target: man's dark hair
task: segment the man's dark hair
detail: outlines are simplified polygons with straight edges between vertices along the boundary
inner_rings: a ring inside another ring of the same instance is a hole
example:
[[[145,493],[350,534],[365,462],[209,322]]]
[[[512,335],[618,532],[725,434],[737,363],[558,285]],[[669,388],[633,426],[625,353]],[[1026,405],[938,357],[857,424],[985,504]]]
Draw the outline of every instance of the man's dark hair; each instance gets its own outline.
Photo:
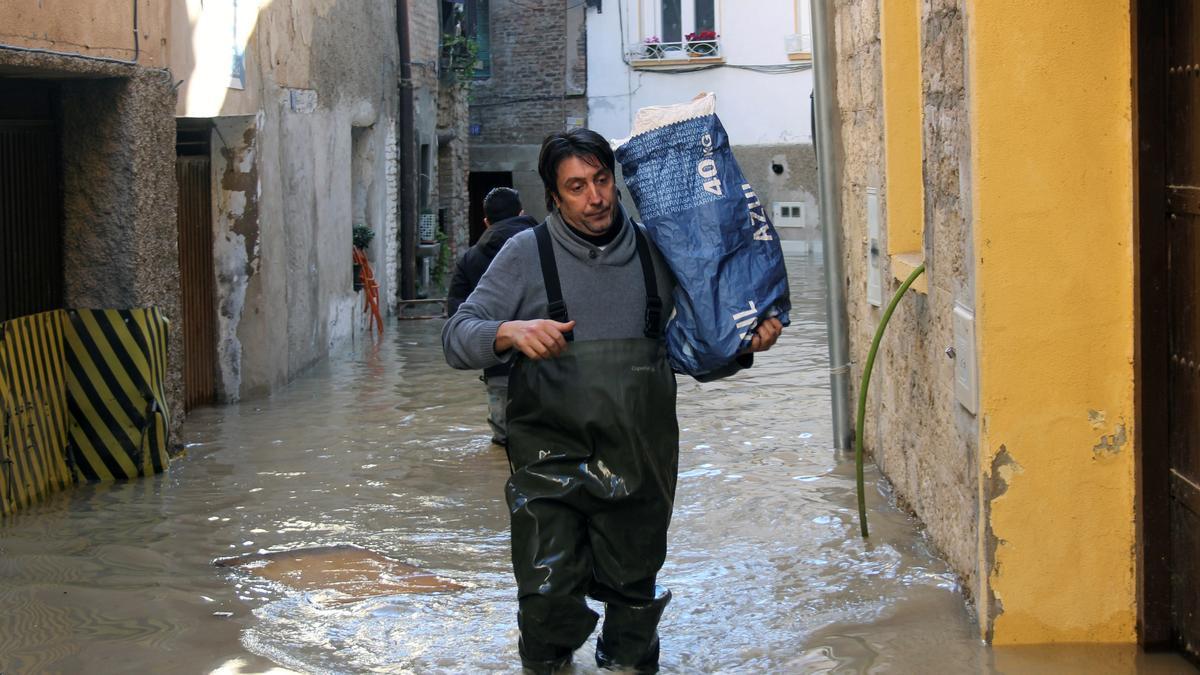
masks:
[[[489,223],[494,224],[504,220],[518,216],[523,209],[518,191],[507,187],[498,187],[491,190],[484,198],[483,203],[484,213]]]
[[[555,207],[553,196],[557,194],[557,172],[559,164],[569,157],[577,157],[594,166],[597,162],[615,175],[615,161],[614,154],[607,140],[599,134],[589,129],[579,128],[567,131],[550,134],[543,141],[539,155],[538,170],[544,186],[547,210],[553,211]]]

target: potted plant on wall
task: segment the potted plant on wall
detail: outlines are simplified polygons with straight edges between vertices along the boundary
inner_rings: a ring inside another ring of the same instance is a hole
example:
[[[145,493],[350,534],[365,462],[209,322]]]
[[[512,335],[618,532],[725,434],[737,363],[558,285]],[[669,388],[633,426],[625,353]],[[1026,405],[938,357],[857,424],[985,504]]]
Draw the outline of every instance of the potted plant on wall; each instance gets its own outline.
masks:
[[[361,252],[365,252],[375,235],[374,231],[369,227],[361,223],[353,226],[352,231],[352,239],[354,248]],[[356,262],[352,262],[353,274],[353,290],[356,292],[362,290],[363,286],[361,269],[361,265]]]
[[[663,58],[663,49],[660,38],[656,36],[651,36],[644,39],[643,46],[643,57],[646,59],[659,59]]]
[[[717,40],[719,36],[715,31],[709,30],[705,30],[686,34],[685,38],[686,40],[686,50],[690,57],[703,57],[716,56],[718,52],[718,45]]]

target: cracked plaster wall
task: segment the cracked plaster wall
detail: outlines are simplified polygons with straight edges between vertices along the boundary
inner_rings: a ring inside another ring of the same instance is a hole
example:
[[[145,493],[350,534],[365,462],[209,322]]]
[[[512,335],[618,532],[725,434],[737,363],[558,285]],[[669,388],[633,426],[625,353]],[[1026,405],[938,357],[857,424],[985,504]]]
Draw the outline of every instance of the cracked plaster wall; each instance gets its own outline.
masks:
[[[351,283],[351,227],[356,218],[377,232],[369,252],[380,288],[381,303],[394,296],[397,186],[393,166],[397,157],[395,130],[398,103],[394,4],[354,2],[350,0],[297,0],[285,3],[261,3],[245,49],[245,89],[228,88],[228,82],[201,78],[194,55],[204,53],[208,35],[176,21],[172,64],[183,81],[177,115],[214,118],[213,156],[215,267],[218,281],[220,390],[222,400],[261,396],[279,388],[344,342],[364,333],[365,327]],[[204,5],[196,0],[176,0],[176,6],[195,16],[197,26],[204,24]]]

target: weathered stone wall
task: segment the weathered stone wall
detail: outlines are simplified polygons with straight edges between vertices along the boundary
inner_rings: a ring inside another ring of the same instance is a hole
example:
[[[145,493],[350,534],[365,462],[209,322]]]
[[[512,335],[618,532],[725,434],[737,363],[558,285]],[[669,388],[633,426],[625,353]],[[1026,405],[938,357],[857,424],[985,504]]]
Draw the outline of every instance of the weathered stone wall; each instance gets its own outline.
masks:
[[[467,249],[469,234],[469,208],[468,181],[470,146],[468,136],[468,107],[469,87],[450,85],[443,87],[439,94],[438,129],[438,209],[445,209],[446,220],[445,224],[450,240],[452,259],[456,259],[459,254]]]
[[[896,490],[896,496],[926,524],[931,539],[965,581],[965,589],[976,589],[978,547],[977,430],[975,417],[955,400],[954,362],[944,351],[954,343],[952,316],[956,301],[970,308],[973,301],[971,272],[968,180],[969,154],[964,85],[964,22],[961,0],[924,0],[921,9],[921,50],[923,121],[925,263],[928,293],[909,292],[893,317],[881,346],[872,379],[865,443]],[[879,188],[882,215],[886,213],[887,181],[883,171],[882,85],[877,3],[857,0],[840,4],[836,16],[842,137],[845,148],[843,202],[854,384],[856,388],[880,311],[866,303],[867,252],[867,187]],[[901,283],[891,260],[881,257],[884,305]],[[880,221],[881,249],[886,251],[887,222]]]
[[[219,315],[220,392],[224,400],[265,395],[283,385],[364,328],[351,283],[351,226],[361,221],[377,233],[369,250],[383,299],[392,297],[395,280],[388,267],[389,245],[394,245],[396,185],[387,165],[396,158],[394,129],[398,102],[398,75],[394,4],[344,0],[300,0],[263,6],[246,50],[247,91],[212,92],[227,97],[218,109],[213,139],[215,254]]]
[[[409,23],[410,57],[412,64],[412,74],[415,87],[436,91],[438,87],[438,74],[441,41],[440,2],[433,0],[409,0]]]
[[[176,222],[174,91],[169,76],[164,71],[80,59],[0,50],[0,68],[12,73],[38,77],[53,75],[59,86],[62,174],[64,303],[68,307],[91,308],[158,307],[171,322],[166,388],[172,415],[172,436],[182,423],[182,346]]]

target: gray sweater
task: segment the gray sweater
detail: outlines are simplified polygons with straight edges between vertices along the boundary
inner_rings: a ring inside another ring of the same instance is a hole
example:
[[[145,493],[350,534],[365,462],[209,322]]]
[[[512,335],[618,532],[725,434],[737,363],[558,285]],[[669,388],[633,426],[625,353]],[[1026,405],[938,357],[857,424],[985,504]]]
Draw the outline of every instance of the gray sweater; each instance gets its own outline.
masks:
[[[644,336],[645,318],[645,288],[633,227],[637,227],[621,209],[624,225],[619,235],[602,250],[574,234],[555,211],[546,219],[553,243],[564,301],[570,319],[575,321],[574,336],[575,341],[631,338]],[[450,366],[460,369],[481,369],[511,360],[514,350],[498,355],[493,351],[497,328],[503,321],[543,319],[550,315],[534,231],[528,230],[513,236],[497,255],[473,292],[443,327],[442,339],[445,356]],[[664,327],[673,309],[674,278],[652,242],[650,248],[658,282],[658,293],[663,302],[662,319]],[[725,369],[702,377],[706,381],[726,376],[753,363],[747,355]]]

